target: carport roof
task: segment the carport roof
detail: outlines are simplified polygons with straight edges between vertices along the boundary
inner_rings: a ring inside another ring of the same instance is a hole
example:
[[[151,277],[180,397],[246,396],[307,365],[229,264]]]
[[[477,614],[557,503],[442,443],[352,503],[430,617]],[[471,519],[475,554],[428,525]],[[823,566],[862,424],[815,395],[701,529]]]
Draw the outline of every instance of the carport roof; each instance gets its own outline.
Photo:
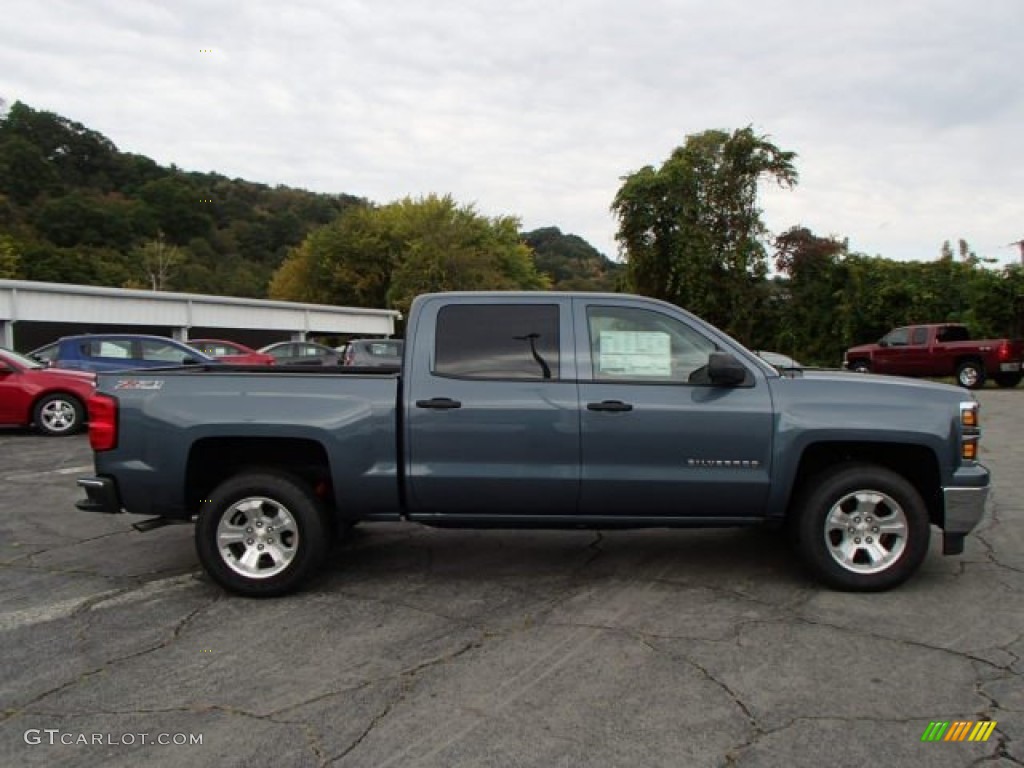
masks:
[[[128,324],[149,326],[223,328],[257,328],[266,330],[297,331],[327,334],[352,334],[389,335],[393,333],[395,321],[401,319],[401,314],[394,310],[348,307],[259,299],[205,295],[14,280],[0,280],[0,321],[15,322],[23,321]]]

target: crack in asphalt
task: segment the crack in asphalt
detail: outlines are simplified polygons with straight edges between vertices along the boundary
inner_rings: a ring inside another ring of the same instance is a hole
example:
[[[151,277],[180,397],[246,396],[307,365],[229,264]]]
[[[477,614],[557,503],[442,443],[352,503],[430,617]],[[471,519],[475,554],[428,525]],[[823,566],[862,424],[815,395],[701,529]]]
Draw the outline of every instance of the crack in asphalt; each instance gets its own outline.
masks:
[[[437,665],[447,663],[473,650],[481,647],[484,639],[478,638],[449,653],[422,662],[385,679],[390,680],[398,679],[400,683],[399,689],[394,697],[386,703],[382,708],[348,746],[340,752],[326,760],[322,765],[332,765],[342,760],[358,748],[390,713],[405,700],[412,690],[417,675],[424,670]]]
[[[63,549],[69,548],[115,536],[125,535],[132,532],[129,530],[118,530],[120,531],[109,532],[82,539],[78,539],[65,543],[31,552],[22,553],[12,559],[0,562],[0,566],[9,566],[22,565],[22,560],[30,560],[36,557]]]
[[[107,660],[103,664],[81,673],[74,679],[36,695],[35,697],[19,706],[5,710],[0,716],[0,723],[26,712],[49,697],[70,689],[118,665],[168,647],[178,639],[192,621],[200,614],[220,601],[224,595],[218,593],[206,603],[190,611],[181,619],[177,621],[172,629],[169,637],[149,647]],[[106,595],[103,599],[114,599],[113,595]]]

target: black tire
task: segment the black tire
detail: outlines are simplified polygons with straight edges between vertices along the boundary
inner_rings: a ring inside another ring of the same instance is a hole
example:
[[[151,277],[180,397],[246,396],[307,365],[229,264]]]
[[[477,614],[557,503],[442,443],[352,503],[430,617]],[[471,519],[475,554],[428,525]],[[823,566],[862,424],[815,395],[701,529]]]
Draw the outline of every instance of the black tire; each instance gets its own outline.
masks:
[[[856,360],[850,363],[849,368],[851,371],[859,373],[870,373],[870,366],[866,360]]]
[[[196,547],[201,564],[212,579],[227,590],[247,597],[267,597],[283,595],[293,591],[322,569],[331,541],[325,513],[312,488],[297,477],[272,470],[250,470],[234,476],[220,484],[201,505],[195,530]]]
[[[82,402],[73,395],[62,393],[51,393],[41,398],[35,405],[33,411],[33,423],[38,432],[46,436],[65,436],[74,434],[81,431],[84,425],[86,410]]]
[[[956,375],[957,381],[960,386],[970,389],[981,389],[985,383],[985,373],[983,365],[979,361],[973,360],[968,360],[963,362],[958,366]]]
[[[899,585],[913,575],[926,557],[930,541],[930,525],[927,510],[919,493],[905,478],[883,467],[866,463],[855,462],[836,466],[819,474],[807,484],[794,509],[798,551],[804,563],[818,579],[836,589],[847,591],[882,591]]]
[[[996,374],[993,378],[997,385],[1002,388],[1012,388],[1017,386],[1021,381],[1024,374],[1018,373],[1014,373],[1010,374]]]

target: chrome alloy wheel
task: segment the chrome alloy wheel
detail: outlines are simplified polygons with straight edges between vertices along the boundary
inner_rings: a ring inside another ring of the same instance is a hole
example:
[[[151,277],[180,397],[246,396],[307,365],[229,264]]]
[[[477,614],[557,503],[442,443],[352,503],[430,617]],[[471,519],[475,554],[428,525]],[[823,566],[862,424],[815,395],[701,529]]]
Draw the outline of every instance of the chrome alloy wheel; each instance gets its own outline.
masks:
[[[901,506],[889,495],[875,491],[859,490],[843,496],[830,510],[826,518],[824,534],[828,550],[835,562],[848,571],[859,574],[870,574],[884,571],[900,558],[907,544],[909,529],[908,519]]]
[[[225,510],[218,524],[216,533],[218,550],[224,562],[230,569],[246,578],[263,579],[278,575],[291,564],[298,550],[299,536],[297,524],[288,509],[278,502],[267,497],[255,496],[239,500]]]
[[[51,433],[57,434],[72,430],[77,425],[77,413],[73,404],[67,400],[54,398],[45,403],[39,411],[39,418],[42,422],[45,429]]]

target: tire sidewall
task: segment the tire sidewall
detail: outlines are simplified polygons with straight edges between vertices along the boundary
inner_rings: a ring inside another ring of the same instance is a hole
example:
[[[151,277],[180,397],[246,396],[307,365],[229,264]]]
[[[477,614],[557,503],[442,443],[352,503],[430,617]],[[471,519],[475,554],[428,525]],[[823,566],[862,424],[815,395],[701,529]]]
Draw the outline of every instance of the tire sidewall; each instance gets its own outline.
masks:
[[[51,393],[41,398],[36,404],[33,410],[33,422],[38,432],[45,436],[56,437],[71,435],[80,431],[83,426],[85,415],[84,405],[75,396],[58,393]],[[74,415],[74,420],[69,428],[62,430],[54,430],[48,427],[42,417],[42,412],[47,405],[58,401],[67,402],[72,408]]]
[[[267,597],[283,595],[293,591],[319,571],[326,556],[329,536],[325,522],[326,515],[311,488],[297,477],[275,471],[247,471],[234,476],[215,488],[207,500],[202,500],[195,530],[195,543],[201,564],[212,579],[227,590],[246,597]],[[217,544],[217,528],[224,514],[238,501],[251,496],[264,496],[285,506],[296,522],[299,542],[294,559],[282,572],[263,579],[250,578],[236,572],[224,561]]]
[[[798,504],[796,527],[798,550],[805,564],[819,580],[837,589],[848,591],[881,591],[897,586],[912,576],[926,557],[930,541],[930,523],[925,505],[918,492],[905,478],[883,467],[860,463],[839,466],[822,473],[810,483]],[[888,495],[900,505],[907,520],[908,531],[906,544],[899,558],[884,570],[876,573],[862,574],[849,571],[834,560],[825,542],[825,526],[827,518],[835,503],[848,494],[856,491],[876,491]]]

